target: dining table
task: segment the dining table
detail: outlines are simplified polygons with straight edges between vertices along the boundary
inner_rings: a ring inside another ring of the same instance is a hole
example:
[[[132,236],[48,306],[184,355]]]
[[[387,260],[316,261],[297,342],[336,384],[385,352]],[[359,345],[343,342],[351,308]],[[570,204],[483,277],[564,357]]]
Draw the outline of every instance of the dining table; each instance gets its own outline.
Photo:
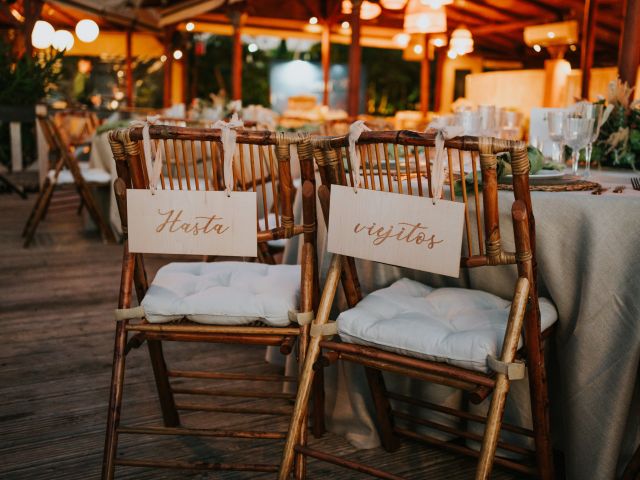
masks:
[[[602,186],[596,191],[531,191],[532,205],[536,221],[536,250],[540,295],[549,298],[557,308],[558,320],[554,334],[545,344],[549,385],[550,411],[554,448],[562,452],[567,479],[610,479],[618,477],[640,442],[640,191],[632,189],[631,178],[640,174],[631,171],[594,169],[589,180]],[[344,437],[357,448],[372,448],[380,445],[374,421],[373,406],[361,365],[339,362],[325,370],[325,412],[327,429]],[[458,279],[357,259],[356,263],[363,294],[386,287],[403,276],[437,287],[446,286],[480,289],[504,298],[511,298],[517,272],[515,266],[462,269]],[[459,393],[447,387],[430,385],[384,373],[388,388],[419,396],[427,400],[458,406],[462,400]],[[528,381],[513,381],[504,421],[532,427],[528,406]],[[511,226],[512,191],[499,191],[501,232],[505,251],[515,251]],[[321,285],[332,255],[327,252],[327,231],[323,221],[319,219],[317,244]],[[301,244],[293,238],[285,248],[284,263],[299,262]],[[332,316],[347,308],[343,294],[338,288]],[[468,405],[471,413],[484,413],[488,408],[488,399],[478,405]],[[294,215],[301,212],[301,199],[299,193],[294,204]],[[296,368],[289,360],[288,369]],[[273,361],[274,351],[267,356]]]

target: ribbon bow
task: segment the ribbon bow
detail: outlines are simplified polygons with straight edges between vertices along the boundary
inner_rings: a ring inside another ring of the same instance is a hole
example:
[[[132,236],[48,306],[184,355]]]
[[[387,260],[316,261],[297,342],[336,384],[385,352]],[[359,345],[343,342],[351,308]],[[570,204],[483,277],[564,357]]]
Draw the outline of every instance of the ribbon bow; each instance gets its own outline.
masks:
[[[233,188],[233,169],[232,171],[233,157],[235,152],[237,132],[233,128],[242,128],[244,125],[242,121],[238,118],[238,114],[234,113],[231,119],[227,122],[220,120],[214,123],[213,128],[221,129],[221,139],[223,150],[224,165],[223,166],[224,171],[225,193],[230,197],[230,192]]]
[[[445,161],[445,140],[461,135],[464,131],[463,127],[448,125],[446,118],[442,117],[433,121],[428,125],[427,130],[436,131],[435,143],[436,153],[432,170],[433,199],[433,205],[441,196],[445,177],[444,173]]]
[[[160,118],[159,114],[154,116],[148,116],[146,121],[135,120],[130,123],[130,126],[142,126],[143,149],[147,168],[147,172],[150,172],[150,176],[149,187],[152,194],[154,194],[161,175],[162,168],[163,152],[158,144],[154,152],[153,152],[149,130],[151,125],[157,124]]]
[[[353,186],[355,193],[361,182],[360,167],[361,169],[361,160],[359,152],[356,147],[356,143],[363,132],[372,130],[366,126],[363,120],[359,120],[352,123],[349,128],[349,134],[348,138],[349,148],[349,154],[352,165],[353,175]]]

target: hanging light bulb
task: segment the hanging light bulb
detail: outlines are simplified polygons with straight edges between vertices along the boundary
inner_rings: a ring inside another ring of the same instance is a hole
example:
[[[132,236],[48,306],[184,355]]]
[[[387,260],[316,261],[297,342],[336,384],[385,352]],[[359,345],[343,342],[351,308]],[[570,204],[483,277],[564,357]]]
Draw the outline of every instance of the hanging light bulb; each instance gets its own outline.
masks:
[[[382,9],[379,4],[370,2],[366,0],[362,2],[360,12],[360,18],[363,20],[371,20],[377,18],[381,13]]]
[[[380,3],[383,8],[390,10],[400,10],[406,6],[407,0],[380,0]]]
[[[45,21],[39,20],[35,22],[31,37],[32,47],[40,49],[45,49],[50,47],[55,33],[53,26]]]
[[[341,4],[341,8],[342,14],[346,15],[350,15],[351,14],[353,9],[353,5],[351,1],[349,0],[343,0]]]
[[[447,28],[446,14],[444,8],[434,9],[421,3],[421,0],[409,0],[405,13],[404,22],[404,31],[407,33],[435,33],[446,32]]]
[[[409,43],[410,39],[411,38],[409,34],[405,33],[397,33],[392,39],[392,41],[397,45],[403,48],[406,48]]]
[[[474,47],[474,43],[473,38],[471,32],[467,28],[463,27],[459,27],[452,32],[449,44],[450,51],[455,52],[456,56],[461,56],[472,52]]]
[[[74,37],[69,31],[65,30],[58,30],[54,33],[51,44],[56,50],[61,51],[69,51],[73,47],[74,43]]]
[[[96,40],[99,34],[99,27],[96,22],[90,19],[83,19],[78,22],[75,28],[75,33],[79,40],[86,43],[90,43]]]

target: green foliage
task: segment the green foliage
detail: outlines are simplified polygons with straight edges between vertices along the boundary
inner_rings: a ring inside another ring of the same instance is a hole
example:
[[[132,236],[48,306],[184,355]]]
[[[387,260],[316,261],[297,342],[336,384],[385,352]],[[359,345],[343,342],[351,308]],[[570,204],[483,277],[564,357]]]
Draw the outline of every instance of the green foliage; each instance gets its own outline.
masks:
[[[34,105],[43,100],[51,89],[55,88],[55,84],[60,74],[60,61],[64,52],[52,53],[48,51],[39,52],[35,57],[23,55],[19,58],[16,57],[10,45],[3,42],[0,45],[0,105],[19,105],[23,106]]]

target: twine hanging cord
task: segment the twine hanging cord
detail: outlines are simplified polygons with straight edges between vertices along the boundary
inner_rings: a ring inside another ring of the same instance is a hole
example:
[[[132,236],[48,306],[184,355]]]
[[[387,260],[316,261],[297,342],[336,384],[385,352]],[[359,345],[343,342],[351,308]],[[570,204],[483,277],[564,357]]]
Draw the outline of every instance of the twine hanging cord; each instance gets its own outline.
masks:
[[[447,125],[443,117],[433,121],[428,125],[427,130],[436,133],[435,142],[436,155],[433,163],[432,174],[433,195],[432,199],[434,206],[437,200],[441,198],[445,177],[445,141],[460,135],[464,132],[462,126],[455,126]]]
[[[229,198],[233,189],[233,158],[235,153],[237,133],[234,129],[237,128],[241,128],[244,126],[243,121],[238,118],[238,114],[234,113],[231,119],[227,122],[220,120],[213,125],[213,129],[221,129],[221,137],[224,159],[224,172],[225,192]]]
[[[156,116],[148,116],[146,121],[133,120],[130,124],[130,126],[142,126],[142,135],[143,147],[147,170],[150,174],[149,181],[149,187],[152,194],[154,194],[161,175],[163,158],[163,152],[158,143],[153,150],[149,130],[151,125],[157,124],[160,118],[157,114]]]
[[[354,192],[357,193],[357,190],[360,185],[361,181],[360,168],[361,170],[361,159],[359,151],[356,147],[356,143],[363,132],[372,130],[366,126],[363,120],[359,120],[352,123],[349,128],[348,142],[349,144],[349,154],[352,166],[353,174],[353,184]]]

